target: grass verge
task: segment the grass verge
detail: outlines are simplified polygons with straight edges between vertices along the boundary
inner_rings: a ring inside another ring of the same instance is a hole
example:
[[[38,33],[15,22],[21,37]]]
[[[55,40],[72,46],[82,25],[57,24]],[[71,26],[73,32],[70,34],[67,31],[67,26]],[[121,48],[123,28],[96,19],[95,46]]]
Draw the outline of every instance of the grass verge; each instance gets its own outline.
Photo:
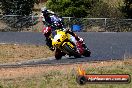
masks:
[[[0,80],[1,88],[130,88],[132,87],[132,83],[128,84],[90,84],[82,85],[77,84],[76,79],[78,67],[80,64],[74,64],[70,65],[66,65],[48,66],[28,67],[16,68],[4,68],[0,69],[0,73],[1,82]],[[86,71],[87,74],[128,74],[132,75],[132,57],[131,59],[127,59],[123,61],[116,61],[104,62],[90,63],[85,63],[81,64],[82,66]]]
[[[44,58],[52,56],[54,56],[54,52],[50,51],[47,46],[43,45],[45,46],[35,45],[26,45],[12,44],[0,44],[0,63],[15,62],[23,61],[33,59],[37,59]]]

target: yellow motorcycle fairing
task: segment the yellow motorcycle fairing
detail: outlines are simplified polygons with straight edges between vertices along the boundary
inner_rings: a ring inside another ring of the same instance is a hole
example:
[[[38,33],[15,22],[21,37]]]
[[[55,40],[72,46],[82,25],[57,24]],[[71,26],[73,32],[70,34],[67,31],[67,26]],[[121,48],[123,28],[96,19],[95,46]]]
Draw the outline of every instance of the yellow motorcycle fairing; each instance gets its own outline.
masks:
[[[53,46],[58,48],[60,49],[62,48],[60,46],[64,47],[62,46],[67,43],[67,45],[71,46],[73,49],[74,45],[70,43],[72,42],[67,41],[66,43],[65,40],[68,39],[69,41],[70,37],[70,34],[67,33],[66,35],[66,32],[59,30],[55,30],[51,35],[52,44]]]
[[[74,45],[70,43],[72,42],[66,42],[65,42],[61,45],[63,46],[67,43],[67,45],[72,46],[70,47],[74,48]]]

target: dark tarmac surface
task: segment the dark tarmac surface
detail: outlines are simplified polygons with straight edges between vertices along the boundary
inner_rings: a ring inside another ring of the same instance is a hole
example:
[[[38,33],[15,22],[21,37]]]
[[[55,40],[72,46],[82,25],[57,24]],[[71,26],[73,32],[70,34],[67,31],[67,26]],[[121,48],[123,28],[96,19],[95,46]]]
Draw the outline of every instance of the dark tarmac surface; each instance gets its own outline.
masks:
[[[110,59],[115,60],[122,59],[132,57],[132,32],[79,32],[78,35],[84,39],[84,41],[88,47],[91,51],[91,57],[87,57],[77,58],[76,59],[72,57],[64,57],[60,60],[55,60],[55,58],[53,57],[51,57],[47,60],[42,59],[38,60],[34,60],[22,62],[15,64],[9,64],[11,65],[3,64],[3,65],[1,64],[0,66],[8,66],[13,65],[11,66],[31,65],[49,64],[66,64],[73,63],[84,62],[93,61],[112,60]],[[10,43],[25,44],[29,44],[44,45],[45,43],[45,39],[42,33],[38,33],[22,32],[0,32],[0,43]]]

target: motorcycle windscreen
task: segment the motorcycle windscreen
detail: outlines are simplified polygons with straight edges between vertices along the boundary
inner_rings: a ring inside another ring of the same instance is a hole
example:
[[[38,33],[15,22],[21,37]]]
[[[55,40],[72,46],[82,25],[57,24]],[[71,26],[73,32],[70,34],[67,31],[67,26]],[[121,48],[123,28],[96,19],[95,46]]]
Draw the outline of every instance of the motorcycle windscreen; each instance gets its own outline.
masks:
[[[57,31],[52,31],[51,36],[52,38],[56,37],[54,36],[57,35]]]

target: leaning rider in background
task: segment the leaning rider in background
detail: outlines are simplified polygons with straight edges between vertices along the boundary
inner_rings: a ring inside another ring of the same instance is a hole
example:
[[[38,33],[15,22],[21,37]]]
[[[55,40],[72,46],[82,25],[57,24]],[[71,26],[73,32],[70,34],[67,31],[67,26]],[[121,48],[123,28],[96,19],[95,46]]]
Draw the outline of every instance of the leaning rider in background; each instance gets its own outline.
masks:
[[[72,35],[71,38],[71,40],[76,44],[78,41],[83,42],[83,39],[77,36],[76,34],[69,30],[66,30],[64,27],[64,23],[62,19],[63,18],[61,18],[52,11],[49,10],[45,7],[41,9],[41,16],[43,23],[46,27],[44,27],[42,31],[46,38],[46,44],[50,49],[51,50],[53,51],[54,49],[53,45],[52,47],[52,42],[50,38],[49,37],[52,31],[56,30],[56,28],[54,26],[55,22],[58,22],[62,24],[60,26],[63,32],[64,30],[67,34],[68,33]]]

